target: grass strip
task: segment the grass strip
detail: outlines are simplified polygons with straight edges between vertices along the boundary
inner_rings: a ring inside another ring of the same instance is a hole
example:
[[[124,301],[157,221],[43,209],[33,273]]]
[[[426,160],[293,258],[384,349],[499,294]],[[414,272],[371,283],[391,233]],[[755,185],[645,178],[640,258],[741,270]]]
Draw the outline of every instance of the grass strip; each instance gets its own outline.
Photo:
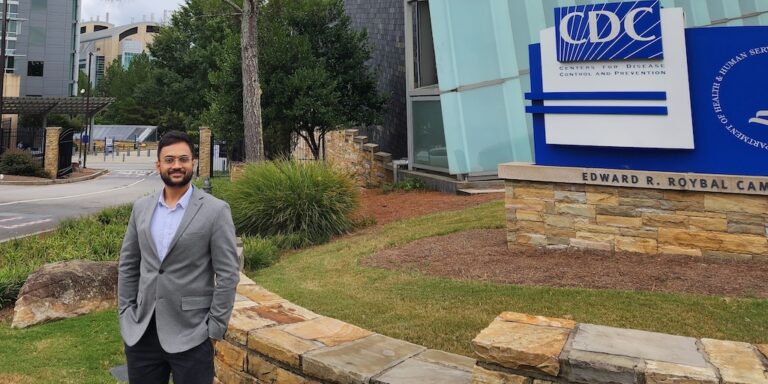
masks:
[[[504,224],[504,210],[501,202],[494,202],[461,211],[436,214],[393,223],[375,231],[369,231],[288,255],[272,267],[248,273],[253,279],[268,289],[295,303],[322,314],[355,324],[373,331],[429,347],[472,356],[470,341],[502,311],[512,311],[559,317],[568,316],[579,322],[589,323],[691,336],[754,342],[768,342],[768,300],[614,290],[572,289],[510,285],[429,277],[414,272],[382,270],[360,266],[360,260],[379,250],[398,246],[417,239],[476,228],[502,228]],[[542,260],[542,268],[546,268],[546,260]]]

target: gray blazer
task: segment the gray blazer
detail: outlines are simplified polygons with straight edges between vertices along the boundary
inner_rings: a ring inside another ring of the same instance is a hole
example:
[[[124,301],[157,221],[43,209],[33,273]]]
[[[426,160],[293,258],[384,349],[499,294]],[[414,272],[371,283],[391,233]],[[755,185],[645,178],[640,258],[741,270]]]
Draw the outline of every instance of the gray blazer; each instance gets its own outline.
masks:
[[[176,353],[193,348],[209,338],[223,339],[233,307],[236,287],[239,281],[239,263],[236,251],[235,231],[228,204],[198,189],[194,189],[177,231],[169,246],[166,256],[161,264],[150,231],[150,224],[159,195],[145,197],[135,201],[120,253],[118,283],[118,304],[120,329],[123,340],[129,346],[135,345],[143,335],[154,311],[159,340],[165,352]]]

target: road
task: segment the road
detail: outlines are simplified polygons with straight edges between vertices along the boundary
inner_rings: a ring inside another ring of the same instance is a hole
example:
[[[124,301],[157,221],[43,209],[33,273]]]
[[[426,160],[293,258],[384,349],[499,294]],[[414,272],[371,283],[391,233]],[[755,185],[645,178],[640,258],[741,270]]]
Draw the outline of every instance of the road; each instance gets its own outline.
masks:
[[[104,162],[102,158],[88,158],[88,168],[109,169],[110,173],[92,180],[68,184],[36,186],[22,186],[0,185],[0,242],[14,238],[53,229],[63,219],[96,213],[106,207],[131,203],[139,197],[159,191],[163,184],[155,171],[152,157],[147,156],[126,161],[110,161]]]

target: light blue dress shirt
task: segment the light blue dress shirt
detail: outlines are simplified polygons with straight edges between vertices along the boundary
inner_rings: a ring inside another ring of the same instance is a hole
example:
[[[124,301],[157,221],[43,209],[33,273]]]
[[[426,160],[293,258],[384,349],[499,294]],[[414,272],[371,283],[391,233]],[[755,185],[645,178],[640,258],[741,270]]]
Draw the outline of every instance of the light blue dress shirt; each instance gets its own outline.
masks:
[[[158,253],[158,257],[161,262],[164,260],[169,246],[177,231],[192,194],[194,186],[190,186],[187,192],[181,198],[173,209],[169,208],[165,201],[163,191],[159,195],[157,205],[152,217],[150,226],[152,238],[156,249]]]

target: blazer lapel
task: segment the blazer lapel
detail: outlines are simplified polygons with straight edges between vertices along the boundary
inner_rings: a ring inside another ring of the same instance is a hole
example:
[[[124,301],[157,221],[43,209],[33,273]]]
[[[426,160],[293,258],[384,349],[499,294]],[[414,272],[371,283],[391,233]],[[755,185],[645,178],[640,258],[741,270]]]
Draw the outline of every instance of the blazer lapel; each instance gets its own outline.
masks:
[[[153,216],[158,204],[159,195],[157,195],[152,204],[149,204],[144,213],[142,227],[151,247],[151,250],[155,257],[155,259],[158,259],[158,252],[151,231],[151,223]],[[161,193],[163,193],[161,189]]]
[[[202,206],[202,201],[205,195],[204,193],[195,188],[191,197],[190,198],[188,207],[185,208],[184,214],[177,230],[173,238],[168,247],[167,252],[163,261],[167,260],[178,240],[184,232]]]

